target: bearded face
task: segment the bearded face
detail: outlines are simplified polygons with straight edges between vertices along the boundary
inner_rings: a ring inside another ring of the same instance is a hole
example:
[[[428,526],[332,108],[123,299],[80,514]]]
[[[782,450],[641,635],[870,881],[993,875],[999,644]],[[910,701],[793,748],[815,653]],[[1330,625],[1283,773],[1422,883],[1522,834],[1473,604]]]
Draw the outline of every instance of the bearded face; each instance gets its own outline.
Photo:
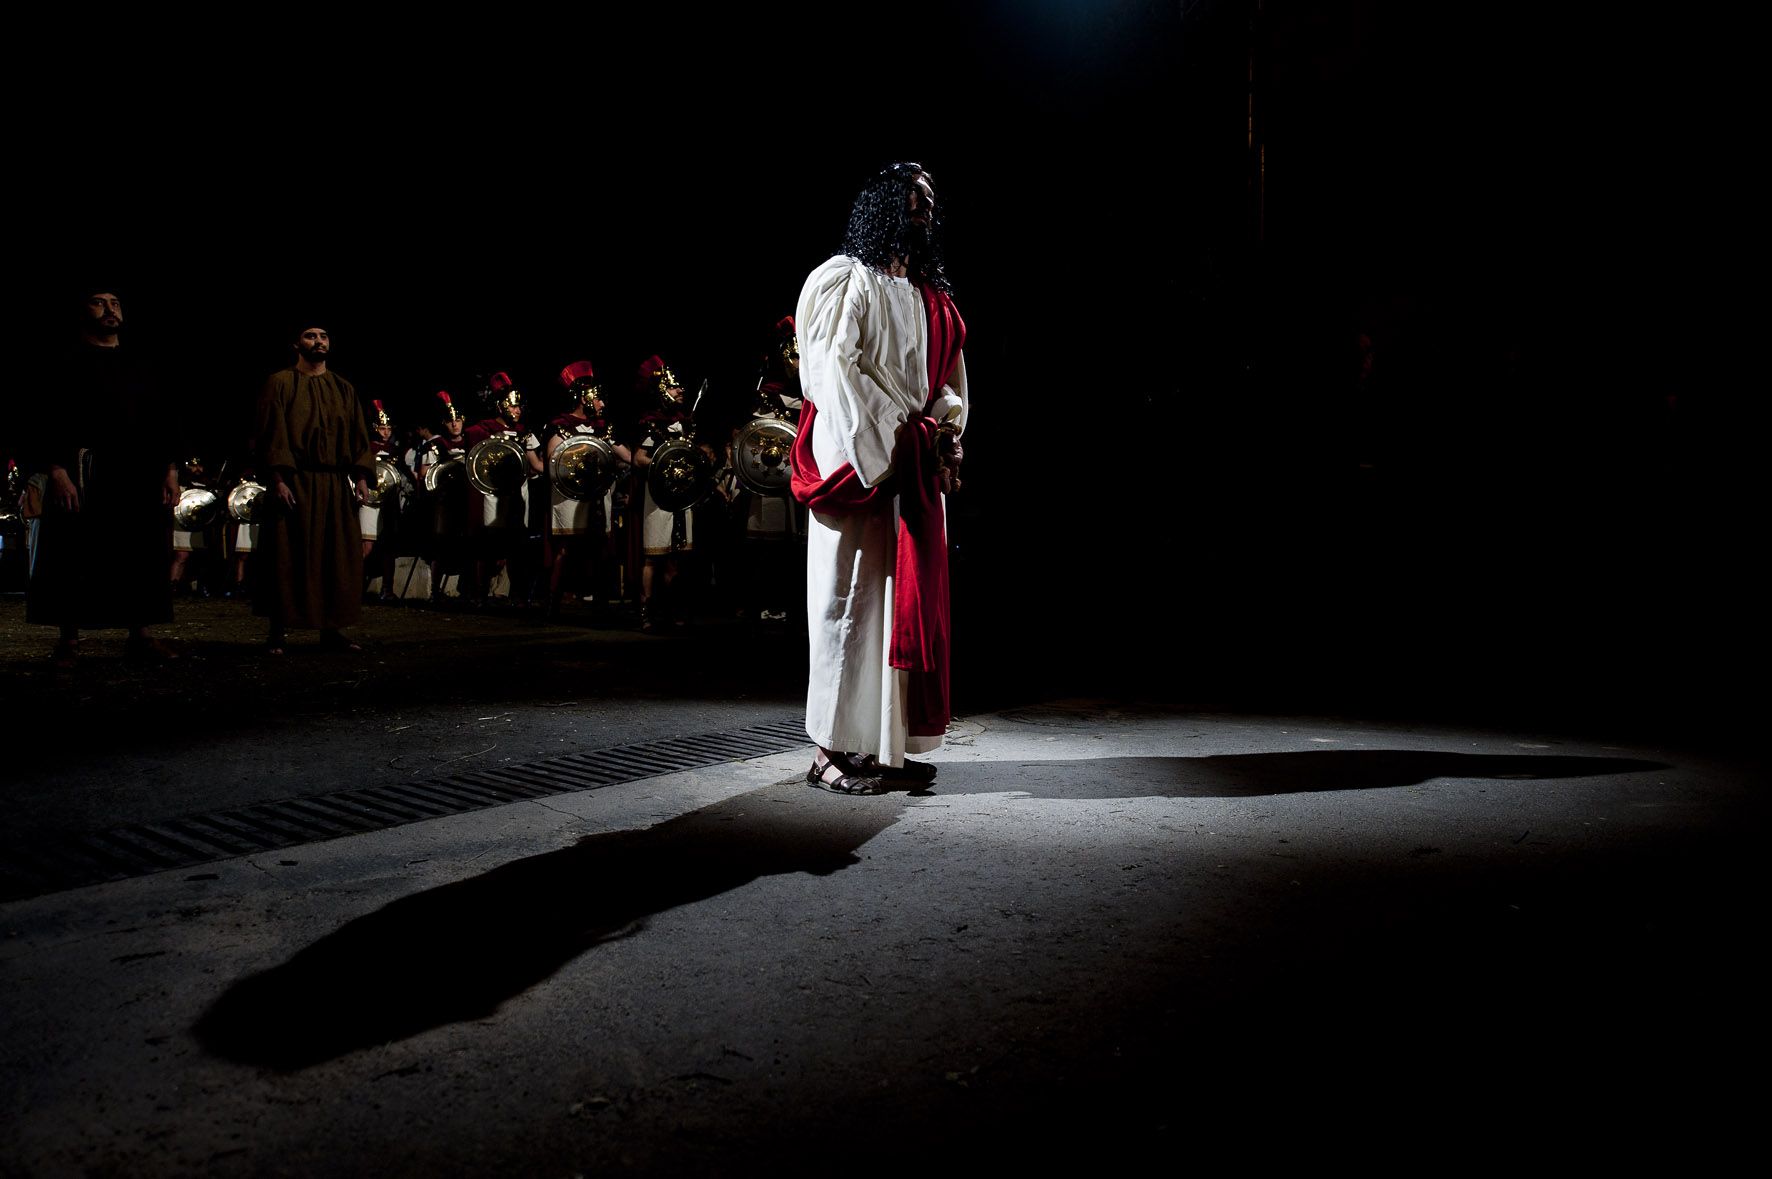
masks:
[[[89,318],[92,330],[99,334],[114,334],[121,326],[123,321],[119,298],[114,293],[98,292],[89,297],[85,305],[86,314]]]
[[[304,359],[311,363],[325,360],[329,354],[330,344],[329,335],[325,329],[311,326],[300,333],[295,342],[296,352]]]
[[[935,198],[928,174],[918,173],[907,191],[906,202],[900,221],[899,240],[910,257],[926,257],[932,235],[935,216]]]

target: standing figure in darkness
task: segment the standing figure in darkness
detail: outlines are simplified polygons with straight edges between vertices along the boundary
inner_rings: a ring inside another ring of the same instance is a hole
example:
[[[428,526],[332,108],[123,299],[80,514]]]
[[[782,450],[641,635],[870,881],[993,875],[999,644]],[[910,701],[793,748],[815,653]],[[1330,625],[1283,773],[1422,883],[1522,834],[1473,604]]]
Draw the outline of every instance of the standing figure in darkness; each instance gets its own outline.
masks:
[[[550,481],[548,616],[557,616],[565,585],[581,565],[587,576],[575,585],[582,598],[592,602],[598,617],[606,615],[611,586],[611,546],[614,482],[593,498],[575,500]],[[598,437],[608,442],[618,464],[632,465],[631,449],[613,441],[613,428],[606,414],[606,402],[590,361],[581,359],[564,367],[558,377],[570,400],[570,409],[549,421],[543,444],[549,461],[576,436]]]
[[[654,451],[666,444],[693,435],[694,423],[681,381],[661,356],[653,355],[641,364],[636,380],[636,391],[649,408],[640,415],[638,439],[632,449],[639,489],[640,517],[639,541],[644,556],[641,568],[641,631],[654,634],[665,626],[684,626],[679,580],[681,559],[695,548],[693,516],[689,510],[673,511],[655,501],[648,478]]]
[[[475,539],[475,585],[471,604],[478,605],[490,598],[490,588],[501,564],[507,574],[509,603],[527,605],[536,585],[539,563],[529,544],[530,482],[545,469],[538,436],[523,425],[524,407],[522,394],[507,373],[499,370],[491,375],[487,395],[494,409],[494,415],[466,427],[463,436],[470,449],[495,436],[508,439],[522,450],[523,459],[509,488],[481,496],[478,520],[470,519],[471,534]]]
[[[175,599],[188,593],[199,598],[210,597],[208,585],[215,575],[212,563],[221,559],[221,523],[225,513],[218,510],[206,526],[188,530],[180,520],[180,505],[174,504],[173,552],[170,570],[171,591]],[[192,456],[182,463],[180,473],[181,496],[188,490],[214,491],[218,485],[202,456]],[[193,563],[199,572],[195,580],[190,580]],[[196,561],[192,561],[193,555],[200,555]]]
[[[254,612],[269,619],[266,653],[280,657],[287,646],[287,628],[318,629],[321,649],[353,653],[362,649],[341,633],[361,616],[363,553],[358,508],[367,501],[374,468],[367,419],[352,384],[328,370],[330,336],[323,326],[306,326],[295,334],[296,363],[270,376],[259,402],[256,435],[257,467],[268,477],[268,516],[261,528],[257,559],[259,583],[253,597]]]
[[[232,538],[231,552],[232,572],[230,584],[223,596],[227,599],[244,603],[251,599],[251,556],[259,546],[261,525],[255,521],[234,519],[231,510],[225,527]],[[255,458],[256,444],[254,437],[247,437],[240,453],[244,455],[240,467],[238,480],[224,488],[224,494],[232,493],[243,482],[259,483]],[[268,501],[261,495],[257,505],[268,512]]]
[[[179,497],[177,443],[170,426],[181,415],[137,347],[122,343],[123,310],[114,287],[95,287],[78,298],[79,340],[37,390],[34,419],[18,446],[30,469],[47,477],[27,600],[26,621],[60,628],[52,657],[58,669],[75,667],[81,629],[126,628],[125,657],[142,660],[176,658],[175,651],[148,635],[148,627],[172,621],[170,584],[172,507]]]
[[[742,554],[743,616],[767,622],[786,622],[793,599],[804,594],[805,509],[788,495],[763,495],[747,490],[740,493],[735,501],[742,519]],[[777,416],[798,428],[802,407],[799,342],[792,316],[780,319],[773,328],[774,339],[763,359],[763,371],[759,380],[757,414]]]
[[[935,196],[929,175],[917,164],[900,162],[875,175],[854,201],[842,250],[806,278],[797,306],[804,405],[793,453],[794,496],[811,510],[807,557],[807,598],[810,657],[806,730],[819,747],[807,780],[839,794],[878,794],[894,782],[923,786],[935,778],[935,767],[904,756],[939,748],[949,719],[949,600],[944,495],[957,490],[969,401],[962,349],[965,332],[944,269]]]
[[[446,390],[435,394],[440,406],[439,428],[416,448],[413,465],[417,487],[425,488],[436,482],[436,489],[428,492],[430,511],[430,605],[437,608],[445,604],[444,584],[449,575],[457,575],[458,593],[471,593],[472,585],[462,585],[472,577],[471,551],[469,547],[470,515],[478,510],[478,499],[461,468],[453,468],[453,477],[432,480],[432,472],[446,462],[463,462],[469,449],[465,436],[465,418]]]
[[[362,505],[359,509],[359,522],[366,573],[370,579],[380,576],[379,602],[392,603],[399,599],[394,590],[399,538],[404,508],[402,488],[397,485],[382,491],[379,503]],[[371,447],[376,464],[386,462],[405,472],[404,449],[395,439],[393,419],[380,399],[372,400]],[[373,566],[369,563],[372,556],[377,558]]]

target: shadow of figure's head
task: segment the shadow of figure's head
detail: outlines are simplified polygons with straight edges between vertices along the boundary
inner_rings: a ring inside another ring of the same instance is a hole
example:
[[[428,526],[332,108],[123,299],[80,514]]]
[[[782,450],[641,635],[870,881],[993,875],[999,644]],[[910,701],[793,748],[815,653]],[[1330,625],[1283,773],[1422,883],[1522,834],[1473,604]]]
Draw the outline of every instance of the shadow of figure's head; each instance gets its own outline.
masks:
[[[1468,779],[1550,780],[1650,771],[1666,768],[1662,763],[1619,757],[1478,754],[1398,750],[1316,750],[1310,751],[1169,757],[1115,757],[1078,760],[956,764],[944,770],[939,792],[950,794],[1017,792],[1041,798],[1082,800],[1137,797],[1220,798],[1385,788],[1422,784],[1437,778]]]

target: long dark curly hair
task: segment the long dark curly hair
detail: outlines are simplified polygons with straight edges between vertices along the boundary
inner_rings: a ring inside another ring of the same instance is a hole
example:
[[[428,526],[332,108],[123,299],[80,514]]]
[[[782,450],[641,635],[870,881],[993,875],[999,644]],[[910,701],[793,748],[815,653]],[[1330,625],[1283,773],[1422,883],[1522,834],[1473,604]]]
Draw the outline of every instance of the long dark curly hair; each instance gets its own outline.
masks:
[[[929,175],[919,163],[905,162],[890,165],[872,178],[857,196],[853,204],[842,247],[842,253],[883,271],[898,257],[905,257],[908,276],[916,283],[951,293],[941,245],[941,206],[938,200],[926,226],[911,221],[907,200],[918,176]]]

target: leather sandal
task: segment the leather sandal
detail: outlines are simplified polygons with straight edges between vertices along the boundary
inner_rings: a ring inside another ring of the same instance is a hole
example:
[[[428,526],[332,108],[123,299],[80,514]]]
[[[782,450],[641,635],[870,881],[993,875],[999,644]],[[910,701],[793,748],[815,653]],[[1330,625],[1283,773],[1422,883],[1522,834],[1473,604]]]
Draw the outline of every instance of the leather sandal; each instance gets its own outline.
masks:
[[[847,768],[836,760],[826,760],[816,755],[814,761],[806,776],[809,785],[835,793],[847,795],[871,795],[884,793],[884,784],[879,778],[854,772],[853,766]]]
[[[857,759],[856,765],[859,772],[877,776],[886,781],[906,782],[926,785],[933,782],[937,775],[937,767],[933,764],[906,759],[902,766],[894,767],[880,762],[876,756],[869,754]]]

